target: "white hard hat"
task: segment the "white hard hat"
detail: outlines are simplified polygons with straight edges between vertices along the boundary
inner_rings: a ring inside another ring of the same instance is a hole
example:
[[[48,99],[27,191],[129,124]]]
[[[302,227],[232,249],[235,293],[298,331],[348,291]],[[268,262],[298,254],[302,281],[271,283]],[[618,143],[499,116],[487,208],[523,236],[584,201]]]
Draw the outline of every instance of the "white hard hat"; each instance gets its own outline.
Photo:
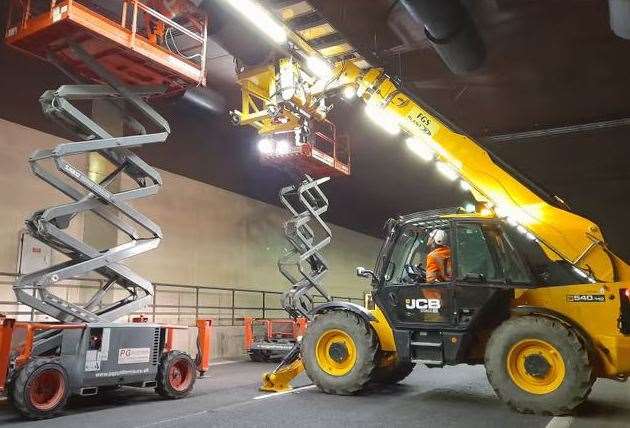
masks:
[[[438,229],[433,229],[429,234],[429,243],[431,240],[437,245],[445,245],[447,240],[447,234],[444,230]]]

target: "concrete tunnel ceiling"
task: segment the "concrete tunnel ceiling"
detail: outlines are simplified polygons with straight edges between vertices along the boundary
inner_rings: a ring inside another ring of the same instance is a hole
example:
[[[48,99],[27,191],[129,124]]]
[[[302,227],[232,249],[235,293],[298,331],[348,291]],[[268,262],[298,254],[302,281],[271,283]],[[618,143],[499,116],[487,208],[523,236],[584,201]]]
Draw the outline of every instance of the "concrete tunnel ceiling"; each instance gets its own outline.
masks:
[[[407,40],[387,25],[386,18],[394,9],[394,0],[373,0],[368,8],[364,0],[314,0],[307,2],[270,0],[266,3],[282,12],[282,7],[305,8],[304,15],[288,17],[288,25],[296,25],[309,19],[326,21],[363,57],[373,65],[382,65],[416,95],[468,133],[483,142],[488,137],[500,136],[483,143],[506,161],[565,199],[573,208],[603,225],[610,244],[626,259],[630,259],[630,245],[623,215],[630,207],[627,196],[630,185],[630,149],[626,141],[630,128],[623,119],[630,117],[629,89],[626,78],[630,73],[630,41],[619,37],[611,30],[607,2],[596,0],[573,1],[569,15],[566,1],[531,2],[507,0],[484,0],[464,2],[485,47],[485,58],[480,67],[465,74],[453,74],[427,39],[418,34]],[[399,140],[387,136],[365,120],[361,108],[339,103],[332,115],[340,129],[351,136],[353,147],[353,177],[335,179],[326,187],[331,201],[330,222],[379,237],[383,221],[396,214],[462,204],[463,194],[441,179],[439,175],[409,155]],[[277,205],[277,190],[289,180],[283,172],[260,165],[256,155],[254,130],[230,127],[227,114],[213,116],[181,101],[161,104],[174,129],[169,144],[147,148],[143,154],[155,166]],[[50,66],[8,50],[4,46],[0,49],[1,89],[6,102],[0,103],[0,117],[52,133],[64,135],[42,117],[37,100],[42,91],[67,82],[66,78]],[[234,58],[218,44],[211,42],[208,54],[208,80],[211,87],[223,94],[229,107],[237,107],[240,100],[234,81]],[[610,125],[604,129],[532,138],[511,135],[519,132],[583,124],[606,121]]]

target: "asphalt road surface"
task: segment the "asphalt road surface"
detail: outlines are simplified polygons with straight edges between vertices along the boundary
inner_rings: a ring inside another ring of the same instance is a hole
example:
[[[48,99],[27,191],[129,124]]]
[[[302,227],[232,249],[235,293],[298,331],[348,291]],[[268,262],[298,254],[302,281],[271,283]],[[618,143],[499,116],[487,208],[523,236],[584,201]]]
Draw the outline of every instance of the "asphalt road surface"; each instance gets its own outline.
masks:
[[[6,401],[0,401],[0,427],[94,428],[239,427],[365,427],[369,426],[406,427],[507,427],[511,428],[618,427],[630,428],[630,383],[623,384],[611,381],[598,381],[589,400],[571,417],[555,418],[514,413],[496,398],[486,380],[483,368],[462,366],[439,369],[419,368],[400,385],[379,390],[371,390],[359,396],[345,397],[324,394],[311,385],[307,376],[301,376],[294,382],[295,390],[285,394],[264,394],[257,391],[261,373],[272,368],[272,364],[243,362],[213,365],[207,378],[197,380],[193,394],[185,399],[173,401],[160,399],[152,390],[125,388],[93,397],[71,399],[63,416],[46,421],[24,421],[11,409]]]

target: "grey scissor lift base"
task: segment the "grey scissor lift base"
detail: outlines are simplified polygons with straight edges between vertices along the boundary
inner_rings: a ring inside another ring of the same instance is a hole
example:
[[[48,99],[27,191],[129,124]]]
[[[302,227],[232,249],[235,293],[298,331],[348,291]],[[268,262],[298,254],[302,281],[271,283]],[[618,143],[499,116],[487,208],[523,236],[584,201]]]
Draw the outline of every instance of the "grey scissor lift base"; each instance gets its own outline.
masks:
[[[65,368],[68,375],[70,394],[84,396],[97,394],[100,388],[114,386],[157,387],[156,377],[167,334],[165,327],[156,324],[136,323],[90,323],[82,330],[66,330],[61,333],[61,342],[59,356],[54,359]]]

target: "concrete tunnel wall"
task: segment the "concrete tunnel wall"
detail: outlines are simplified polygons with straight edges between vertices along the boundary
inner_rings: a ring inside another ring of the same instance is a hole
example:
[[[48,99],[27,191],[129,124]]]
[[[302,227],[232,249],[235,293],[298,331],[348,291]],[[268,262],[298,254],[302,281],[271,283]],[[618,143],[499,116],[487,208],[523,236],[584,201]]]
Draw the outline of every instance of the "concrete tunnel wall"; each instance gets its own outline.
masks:
[[[289,284],[278,272],[276,262],[287,243],[282,233],[282,224],[287,214],[280,208],[174,174],[161,171],[165,186],[157,196],[136,202],[134,206],[161,225],[165,237],[158,249],[130,260],[128,264],[142,275],[155,282],[190,285],[253,289],[271,291],[285,291]],[[36,210],[67,201],[63,195],[33,175],[28,165],[28,156],[37,149],[51,147],[64,141],[57,137],[6,121],[0,120],[0,251],[0,273],[17,271],[18,236],[26,218]],[[331,267],[325,283],[330,293],[337,296],[361,297],[369,283],[354,276],[355,266],[373,266],[380,243],[379,239],[332,225],[334,240],[325,253]],[[241,352],[242,327],[215,327],[214,356],[232,358]],[[172,293],[160,292],[157,304],[173,304],[176,299],[181,304],[194,304],[194,292]],[[211,306],[229,303],[231,297],[225,292],[208,292],[201,295],[199,304]],[[237,306],[261,306],[261,295],[238,294],[235,300]],[[160,316],[158,321],[194,325],[194,316]],[[176,340],[194,353],[193,330]],[[0,301],[14,301],[14,296],[9,285],[0,285]],[[76,218],[71,227],[72,233],[81,236],[83,232],[83,218]],[[74,289],[67,291],[70,301],[80,301],[80,291]],[[262,316],[258,311],[239,311],[236,316]],[[202,311],[202,315],[213,316],[226,315],[226,311]],[[77,158],[75,163],[85,165],[85,159]],[[62,260],[63,255],[54,255],[57,261]],[[277,306],[279,302],[268,301],[270,305]],[[10,311],[5,304],[0,310]]]

